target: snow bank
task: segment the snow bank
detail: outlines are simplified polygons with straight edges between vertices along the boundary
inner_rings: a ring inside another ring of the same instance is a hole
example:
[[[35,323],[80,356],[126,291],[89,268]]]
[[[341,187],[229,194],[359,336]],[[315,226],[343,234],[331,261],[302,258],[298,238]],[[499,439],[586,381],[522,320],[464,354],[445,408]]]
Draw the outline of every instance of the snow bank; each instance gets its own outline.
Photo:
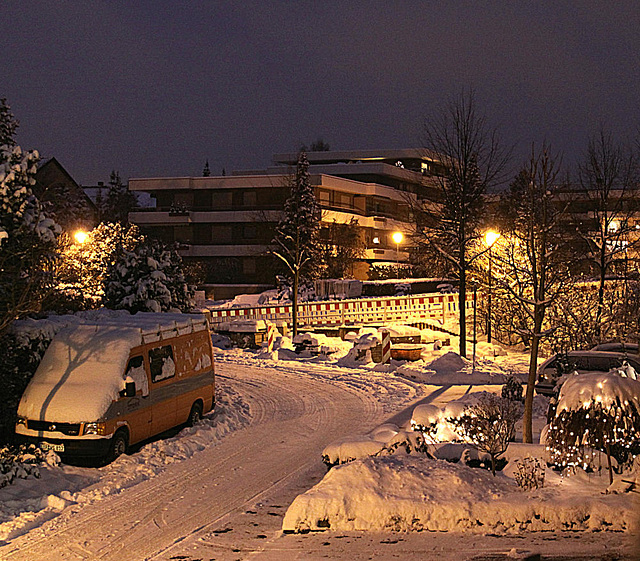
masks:
[[[574,493],[570,486],[557,481],[554,487],[524,492],[510,479],[503,475],[493,476],[488,471],[419,456],[385,456],[360,460],[333,468],[321,482],[294,500],[283,520],[283,530],[290,532],[326,529],[345,531],[363,530],[378,531],[445,531],[517,534],[524,531],[577,530],[600,530],[623,531],[633,527],[636,517],[632,502],[627,496]]]

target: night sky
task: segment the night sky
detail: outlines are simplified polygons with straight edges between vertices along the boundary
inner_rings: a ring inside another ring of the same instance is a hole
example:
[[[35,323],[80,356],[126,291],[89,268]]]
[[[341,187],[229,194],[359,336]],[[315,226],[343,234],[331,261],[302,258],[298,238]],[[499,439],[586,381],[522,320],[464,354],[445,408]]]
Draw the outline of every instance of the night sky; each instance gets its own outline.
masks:
[[[87,185],[108,180],[111,169],[119,170],[123,178],[199,175],[207,158],[213,174],[236,169],[254,169],[269,166],[272,153],[292,151],[321,137],[335,149],[420,147],[423,119],[464,88],[474,88],[478,104],[523,159],[533,142],[549,141],[569,165],[574,164],[601,123],[618,135],[638,136],[640,121],[640,3],[636,0],[567,2],[482,1],[250,1],[57,1],[2,0],[0,10],[0,97],[6,97],[20,123],[17,140],[24,148],[37,149],[45,157],[55,156],[78,182]]]

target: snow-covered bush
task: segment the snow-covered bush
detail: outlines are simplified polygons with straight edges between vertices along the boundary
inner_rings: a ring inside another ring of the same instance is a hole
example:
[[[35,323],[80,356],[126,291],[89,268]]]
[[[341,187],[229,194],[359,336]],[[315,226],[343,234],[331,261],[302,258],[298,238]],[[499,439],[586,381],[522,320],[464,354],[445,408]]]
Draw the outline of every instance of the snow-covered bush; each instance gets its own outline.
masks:
[[[0,409],[0,444],[9,442],[13,436],[17,407],[23,392],[38,366],[52,338],[52,334],[42,331],[35,331],[31,333],[15,333],[11,331],[3,336],[0,340],[0,346],[3,350],[3,359],[0,363],[0,385],[2,389],[3,405]]]
[[[123,248],[116,254],[115,261],[109,268],[105,281],[105,306],[114,309],[126,309],[133,313],[140,311],[162,312],[167,311],[177,311],[187,312],[191,309],[194,292],[186,283],[182,266],[182,260],[175,249],[166,246],[158,241],[146,239],[131,250]]]
[[[38,465],[45,462],[46,458],[44,452],[32,444],[15,447],[6,447],[0,448],[0,488],[10,485],[15,479],[26,479],[30,477],[39,478],[40,474]]]
[[[502,388],[501,394],[503,398],[508,399],[512,401],[522,402],[524,401],[523,394],[523,388],[521,383],[513,376],[509,376],[507,379],[505,384]]]
[[[61,236],[61,262],[56,275],[56,288],[46,301],[47,309],[61,312],[95,309],[101,305],[104,297],[106,275],[110,267],[115,261],[119,251],[133,251],[144,239],[135,225],[125,226],[119,223],[101,223],[87,234],[86,240],[81,244],[74,241],[67,235]]]
[[[633,379],[615,370],[607,373],[593,372],[570,375],[561,387],[555,414],[551,420],[547,435],[547,446],[552,460],[558,468],[574,467],[578,466],[584,469],[595,469],[596,451],[606,454],[610,480],[613,483],[613,459],[619,467],[629,463],[640,454],[640,381]]]
[[[538,458],[526,457],[524,458],[516,459],[514,476],[516,483],[524,490],[528,490],[542,488],[544,485],[545,471],[545,467]]]
[[[462,415],[448,419],[459,434],[479,451],[488,453],[491,458],[492,472],[495,476],[496,460],[506,451],[508,444],[515,436],[515,425],[522,415],[522,404],[490,393],[483,393],[478,399],[476,403],[465,408]]]

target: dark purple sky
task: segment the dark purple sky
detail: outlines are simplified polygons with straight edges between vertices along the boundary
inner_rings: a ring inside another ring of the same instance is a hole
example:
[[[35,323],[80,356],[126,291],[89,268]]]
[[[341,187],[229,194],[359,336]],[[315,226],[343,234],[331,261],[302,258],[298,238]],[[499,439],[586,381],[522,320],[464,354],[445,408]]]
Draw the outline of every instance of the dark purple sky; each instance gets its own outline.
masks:
[[[119,1],[6,1],[0,3],[0,97],[6,97],[21,124],[17,141],[25,148],[36,148],[46,157],[55,156],[82,185],[108,179],[111,169],[119,170],[123,178],[177,175],[199,175],[207,158],[214,174],[234,169],[266,167],[275,152],[292,151],[321,137],[335,149],[419,147],[424,118],[463,88],[474,88],[479,105],[523,156],[532,142],[547,140],[572,163],[582,154],[588,137],[602,123],[618,135],[638,135],[640,91],[640,2],[636,0],[599,1],[410,1],[306,0],[182,1],[175,0]]]

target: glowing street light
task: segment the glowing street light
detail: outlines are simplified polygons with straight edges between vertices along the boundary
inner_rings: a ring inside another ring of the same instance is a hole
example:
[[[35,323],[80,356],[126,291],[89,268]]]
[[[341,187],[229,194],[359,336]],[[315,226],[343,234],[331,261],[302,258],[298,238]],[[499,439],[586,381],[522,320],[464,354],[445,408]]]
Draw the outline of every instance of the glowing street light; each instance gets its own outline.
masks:
[[[81,245],[82,245],[87,241],[88,237],[88,233],[84,231],[80,230],[79,230],[74,233],[74,237],[75,241]]]
[[[398,276],[399,274],[399,244],[403,242],[404,237],[402,233],[403,232],[397,231],[392,234],[392,240],[395,242],[396,246],[396,265]]]
[[[487,342],[491,344],[491,325],[492,303],[492,247],[500,237],[499,233],[489,229],[485,234],[485,242],[488,248],[488,299],[487,322]]]

